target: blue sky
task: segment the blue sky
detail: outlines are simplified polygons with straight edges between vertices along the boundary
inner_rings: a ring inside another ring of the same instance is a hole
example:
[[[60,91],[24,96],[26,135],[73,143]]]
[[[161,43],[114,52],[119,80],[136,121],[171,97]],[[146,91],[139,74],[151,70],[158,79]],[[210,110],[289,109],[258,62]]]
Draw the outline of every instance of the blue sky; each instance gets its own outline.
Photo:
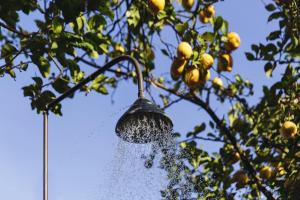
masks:
[[[115,124],[118,119],[137,97],[137,86],[130,81],[121,83],[114,97],[115,104],[111,104],[111,97],[92,93],[87,96],[83,94],[76,94],[75,98],[63,101],[63,118],[50,115],[49,124],[49,165],[50,169],[49,176],[49,197],[53,200],[68,199],[77,200],[102,199],[102,187],[106,185],[108,174],[112,173],[111,168],[112,162],[117,150],[118,139],[114,132]],[[0,199],[13,200],[40,200],[42,196],[42,117],[31,110],[29,100],[23,97],[21,87],[32,82],[27,73],[19,73],[16,81],[6,77],[0,79],[1,102],[0,107],[1,112],[0,119],[1,124],[0,139]],[[243,51],[249,51],[251,43],[265,42],[265,35],[272,29],[272,25],[267,24],[267,14],[261,1],[245,0],[241,1],[235,0],[228,0],[215,5],[216,13],[230,22],[230,30],[240,34],[242,41],[240,49],[233,53],[234,61],[234,66],[232,74],[240,73],[245,78],[256,84],[256,96],[250,99],[252,103],[257,101],[261,93],[261,86],[271,84],[275,80],[267,78],[264,74],[262,63],[247,62]],[[208,116],[192,104],[181,102],[167,110],[168,115],[172,118],[175,131],[185,133],[201,122],[208,120]],[[170,61],[157,51],[155,61],[160,72],[169,72]],[[216,150],[216,145],[206,142],[202,142],[201,146],[210,152]],[[220,114],[227,110],[222,104],[212,104],[213,108]],[[141,180],[137,180],[136,184],[140,184]],[[166,30],[165,36],[169,35]],[[29,22],[25,23],[30,26]]]

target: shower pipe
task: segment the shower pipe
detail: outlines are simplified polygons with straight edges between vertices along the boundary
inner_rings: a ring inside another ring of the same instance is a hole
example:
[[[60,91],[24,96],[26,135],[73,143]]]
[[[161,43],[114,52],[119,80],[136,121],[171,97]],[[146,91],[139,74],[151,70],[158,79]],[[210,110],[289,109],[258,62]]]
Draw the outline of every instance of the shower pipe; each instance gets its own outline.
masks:
[[[66,98],[72,95],[76,91],[83,87],[84,85],[93,80],[99,75],[103,73],[111,67],[118,63],[122,61],[128,61],[132,64],[134,65],[137,74],[138,84],[138,98],[144,98],[143,76],[139,65],[137,60],[134,58],[130,56],[126,55],[122,55],[113,59],[100,68],[96,71],[78,83],[78,84],[71,88],[48,104],[43,112],[43,200],[48,200],[48,119],[49,111],[53,108],[59,103]]]

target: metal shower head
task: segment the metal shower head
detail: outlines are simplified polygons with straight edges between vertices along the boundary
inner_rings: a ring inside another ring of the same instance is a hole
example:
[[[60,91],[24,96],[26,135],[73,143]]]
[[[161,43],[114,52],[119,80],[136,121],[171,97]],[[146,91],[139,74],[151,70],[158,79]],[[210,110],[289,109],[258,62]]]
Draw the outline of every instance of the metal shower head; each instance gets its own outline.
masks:
[[[150,101],[144,98],[138,98],[134,103],[121,117],[118,121],[116,127],[116,133],[119,137],[128,142],[135,143],[147,143],[159,140],[169,136],[171,133],[173,126],[172,122],[168,116],[157,106]]]

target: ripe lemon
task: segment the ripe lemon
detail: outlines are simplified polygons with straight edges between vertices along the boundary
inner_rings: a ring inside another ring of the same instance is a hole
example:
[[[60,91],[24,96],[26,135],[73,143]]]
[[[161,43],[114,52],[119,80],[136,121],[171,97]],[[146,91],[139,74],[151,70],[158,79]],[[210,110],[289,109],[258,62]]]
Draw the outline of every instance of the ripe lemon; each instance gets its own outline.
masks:
[[[201,55],[200,58],[200,62],[205,69],[210,69],[213,64],[214,64],[214,60],[212,56],[209,54],[205,53]]]
[[[200,83],[200,73],[199,69],[195,66],[191,66],[185,73],[184,78],[184,80],[189,87],[192,88],[199,85]]]
[[[232,56],[229,54],[224,54],[220,56],[218,60],[218,71],[226,71],[230,72],[232,71],[233,61]]]
[[[249,181],[249,178],[245,172],[241,171],[238,171],[234,174],[233,179],[235,183],[236,181],[237,185],[237,186],[242,187],[246,185]]]
[[[165,0],[148,0],[148,4],[149,6],[154,12],[158,12],[164,10],[165,4]]]
[[[210,70],[208,70],[204,69],[203,71],[202,69],[200,76],[201,80],[199,81],[203,82],[208,81],[210,78]]]
[[[231,145],[226,145],[223,150],[220,150],[221,155],[226,163],[229,163],[233,164],[237,162],[239,159],[240,161],[240,154],[233,149],[235,148]]]
[[[206,16],[204,10],[200,10],[199,15],[199,19],[202,23],[207,24],[205,23],[209,23],[210,19],[210,18]]]
[[[215,16],[215,10],[213,5],[210,5],[204,8],[204,12],[206,17],[211,18]]]
[[[194,0],[182,0],[182,6],[187,10],[191,10],[191,8],[192,8],[194,4]]]
[[[210,71],[202,68],[198,69],[197,67],[193,65],[186,71],[184,76],[184,80],[189,87],[192,88],[200,85],[201,84],[205,83],[205,81],[209,80],[210,76]]]
[[[208,70],[204,69],[201,65],[199,68],[198,66],[199,72],[199,79],[198,83],[199,82],[198,84],[202,84],[209,80],[210,78],[210,70]]]
[[[178,80],[181,75],[182,75],[185,68],[186,62],[187,64],[187,61],[183,59],[175,58],[171,66],[171,71],[170,69],[171,76],[173,80]]]
[[[280,134],[285,138],[295,137],[294,136],[296,135],[297,131],[297,127],[295,123],[290,121],[285,121],[287,122],[284,122],[280,130]]]
[[[192,47],[188,44],[190,43],[185,42],[182,42],[178,45],[177,50],[177,54],[179,58],[188,59],[192,56],[193,52]]]
[[[272,168],[268,166],[265,166],[261,168],[260,171],[260,177],[263,179],[270,179],[272,177],[273,173],[273,172]]]
[[[223,82],[221,78],[216,77],[216,78],[213,79],[212,83],[214,88],[219,89],[223,88]]]
[[[233,155],[232,160],[233,163],[235,163],[239,161],[240,159],[240,154],[237,152],[236,151]]]
[[[236,49],[240,46],[241,42],[240,36],[236,33],[235,32],[231,32],[227,34],[227,38],[228,40],[225,44],[225,49],[228,51],[232,51]]]

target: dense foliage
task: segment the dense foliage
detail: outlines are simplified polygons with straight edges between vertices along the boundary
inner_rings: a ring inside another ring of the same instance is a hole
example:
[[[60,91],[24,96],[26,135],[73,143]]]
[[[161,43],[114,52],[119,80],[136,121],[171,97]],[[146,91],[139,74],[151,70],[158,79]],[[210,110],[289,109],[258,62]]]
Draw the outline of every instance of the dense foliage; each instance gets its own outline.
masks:
[[[280,80],[270,87],[265,86],[263,90],[264,96],[254,105],[249,105],[246,98],[254,94],[253,84],[238,74],[233,79],[228,76],[234,66],[231,52],[239,47],[240,41],[238,34],[229,31],[230,24],[214,10],[215,0],[196,1],[190,0],[182,0],[182,6],[168,0],[151,0],[147,1],[123,0],[100,1],[96,0],[56,0],[52,1],[20,0],[7,0],[0,3],[0,39],[1,57],[0,76],[8,75],[15,79],[24,71],[33,72],[36,66],[40,73],[33,77],[33,83],[23,87],[24,96],[30,98],[32,108],[39,112],[43,111],[46,105],[60,93],[64,92],[84,78],[89,68],[98,68],[107,61],[119,55],[125,54],[133,56],[142,64],[147,92],[152,84],[164,91],[159,95],[165,107],[176,106],[176,102],[183,100],[203,108],[198,112],[206,112],[211,119],[195,126],[185,137],[181,136],[180,150],[168,151],[177,159],[168,160],[166,157],[164,166],[170,175],[170,186],[161,193],[165,199],[188,199],[187,194],[200,198],[215,199],[257,199],[263,196],[269,199],[297,199],[300,191],[300,139],[298,130],[300,125],[300,88],[299,84],[300,72],[300,9],[299,2],[295,0],[284,0],[268,1],[265,7],[270,14],[268,21],[279,24],[278,28],[270,33],[265,44],[260,43],[251,45],[252,52],[245,52],[248,61],[262,61],[267,76],[271,77],[278,67],[285,68]],[[119,81],[136,78],[132,66],[123,63],[120,67],[98,77],[90,84],[81,89],[85,92],[95,91],[103,94],[109,94],[107,87],[117,88]],[[155,77],[153,72],[157,69],[153,60],[160,56],[167,56],[173,63],[169,74],[164,77]],[[220,104],[228,102],[231,107],[226,116],[218,116],[214,111],[214,105],[210,103],[212,98],[216,98]],[[221,144],[220,152],[210,153],[200,148],[199,143],[208,140]],[[162,39],[163,29],[167,29],[178,44],[170,43]],[[61,114],[61,105],[51,109],[55,114]],[[215,72],[219,77],[210,81],[210,70]],[[30,24],[21,21],[25,14],[29,16]]]

